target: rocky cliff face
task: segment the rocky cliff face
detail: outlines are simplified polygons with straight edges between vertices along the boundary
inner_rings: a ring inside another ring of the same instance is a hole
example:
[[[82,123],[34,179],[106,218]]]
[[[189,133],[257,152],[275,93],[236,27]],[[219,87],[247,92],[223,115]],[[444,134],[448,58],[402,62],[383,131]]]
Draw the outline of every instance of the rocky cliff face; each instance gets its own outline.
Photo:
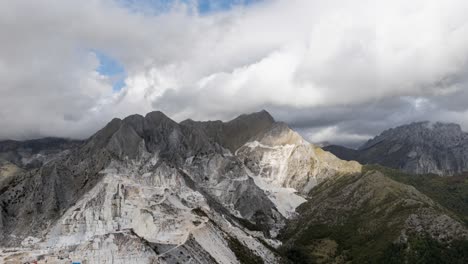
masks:
[[[194,130],[201,130],[208,138],[234,153],[237,149],[253,138],[261,135],[271,129],[275,122],[272,116],[264,110],[259,112],[248,115],[242,115],[228,122],[215,121],[199,122],[191,120],[185,120],[180,124],[186,126]]]
[[[231,151],[249,142],[249,140],[268,132],[276,124],[270,115],[264,111],[250,115],[244,115],[227,123],[186,121],[179,124],[173,121],[160,112],[152,112],[145,116],[133,115],[122,120],[115,119],[84,143],[39,168],[16,175],[0,194],[1,212],[2,245],[14,249],[9,253],[4,253],[6,261],[38,259],[52,261],[81,259],[93,263],[115,262],[120,263],[170,263],[183,262],[191,259],[199,263],[236,263],[246,255],[270,263],[276,263],[281,259],[265,245],[277,245],[276,235],[290,215],[280,211],[275,203],[256,182],[249,167]],[[292,210],[304,199],[294,204]],[[297,141],[290,144],[306,143]],[[301,198],[288,189],[291,194]]]
[[[316,189],[349,177],[359,177],[362,167],[359,163],[344,161],[310,144],[283,123],[275,122],[267,112],[262,112],[241,116],[229,122],[199,122],[188,120],[178,124],[160,112],[151,112],[145,116],[133,115],[123,119],[115,119],[83,143],[62,153],[36,169],[24,170],[10,163],[3,163],[0,172],[0,260],[7,263],[22,263],[36,260],[40,263],[67,263],[74,261],[85,263],[280,263],[285,259],[274,249],[281,245],[278,235],[288,224],[309,214],[307,210],[296,211],[297,206],[320,206],[330,219],[343,214],[337,203],[350,201],[348,181],[338,187],[338,196],[328,202],[325,196],[311,195]],[[363,199],[383,186],[364,184]],[[366,175],[365,179],[370,182],[378,176]],[[326,225],[328,218],[319,218]],[[403,188],[401,192],[414,192]]]
[[[361,165],[356,162],[349,162],[340,160],[334,156],[308,143],[298,134],[290,129],[283,123],[276,123],[265,133],[254,138],[236,151],[235,155],[242,160],[245,165],[250,171],[250,175],[255,181],[268,195],[283,215],[289,218],[295,214],[295,208],[306,200],[303,197],[315,186],[330,177],[334,177],[341,174],[352,173],[357,173],[361,171]],[[295,195],[296,191],[302,196]]]
[[[183,262],[184,258],[193,258],[200,263],[237,263],[239,253],[231,249],[233,241],[240,243],[243,254],[251,254],[268,262],[278,262],[278,257],[261,243],[260,239],[268,239],[284,225],[284,218],[264,193],[248,175],[246,167],[226,149],[212,140],[201,130],[178,124],[159,112],[152,112],[145,116],[134,115],[121,120],[116,118],[78,148],[38,169],[16,176],[0,195],[1,207],[1,244],[10,247],[22,247],[12,255],[24,260],[29,258],[54,259],[83,259],[91,263],[115,262],[119,263],[166,262],[170,263]],[[263,226],[262,232],[250,231],[241,224],[242,220],[253,226]],[[127,242],[135,247],[121,251]],[[119,254],[113,255],[116,250]]]
[[[385,131],[380,135],[370,140],[357,150],[352,150],[337,146],[331,146],[324,148],[339,157],[348,160],[356,160],[365,164],[378,164],[402,170],[406,172],[420,174],[432,173],[440,175],[450,175],[462,173],[468,170],[468,133],[463,132],[459,125],[453,124],[421,122],[399,127]]]

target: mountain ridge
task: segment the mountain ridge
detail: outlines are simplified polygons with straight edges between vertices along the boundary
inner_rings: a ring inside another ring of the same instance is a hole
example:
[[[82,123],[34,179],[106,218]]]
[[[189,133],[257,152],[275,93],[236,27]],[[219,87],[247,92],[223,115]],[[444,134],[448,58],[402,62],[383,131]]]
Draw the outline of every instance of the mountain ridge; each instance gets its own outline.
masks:
[[[81,144],[54,155],[38,168],[16,170],[6,163],[5,180],[0,183],[0,259],[8,263],[39,261],[39,263],[61,263],[66,260],[93,263],[183,263],[190,261],[197,263],[280,263],[296,260],[288,253],[282,254],[282,248],[294,246],[302,250],[304,243],[312,252],[305,252],[305,257],[315,256],[315,240],[304,237],[298,245],[296,240],[281,234],[286,230],[294,237],[302,237],[301,228],[296,232],[295,226],[310,227],[310,221],[304,219],[317,216],[309,213],[319,210],[323,218],[314,223],[332,228],[336,223],[327,220],[342,216],[345,221],[350,216],[348,208],[364,211],[376,208],[365,207],[365,202],[379,197],[377,193],[386,186],[392,186],[388,196],[393,205],[401,200],[392,193],[401,193],[400,197],[423,197],[423,194],[407,185],[397,184],[381,173],[370,174],[357,162],[340,160],[335,156],[308,142],[284,123],[275,121],[266,111],[240,116],[228,122],[216,121],[199,122],[190,120],[177,123],[158,110],[144,115],[132,115],[122,119],[114,119]],[[448,215],[443,207],[433,206],[431,213],[445,221],[435,223],[435,229],[450,240],[466,233],[466,227],[458,220]],[[401,219],[392,216],[384,219],[401,223],[416,214],[416,222],[422,214],[410,206]],[[395,244],[384,236],[382,250]],[[340,251],[335,260],[351,256]],[[375,222],[380,219],[370,210],[368,214]],[[423,200],[422,204],[437,204],[428,198]],[[363,194],[357,197],[350,195],[354,189]],[[443,231],[442,226],[451,226],[454,231]],[[340,240],[336,240],[337,246],[350,245]],[[359,230],[351,230],[352,236],[359,237]],[[367,220],[359,218],[359,224],[365,224]],[[399,224],[397,231],[405,231]],[[389,205],[383,202],[383,209]]]
[[[459,174],[468,171],[468,133],[464,132],[458,124],[437,122],[433,123],[427,121],[423,122],[417,122],[386,130],[379,135],[371,139],[355,150],[335,145],[331,145],[323,148],[346,160],[355,160],[365,164],[379,164],[411,173],[421,174],[432,173],[440,175],[448,175]]]

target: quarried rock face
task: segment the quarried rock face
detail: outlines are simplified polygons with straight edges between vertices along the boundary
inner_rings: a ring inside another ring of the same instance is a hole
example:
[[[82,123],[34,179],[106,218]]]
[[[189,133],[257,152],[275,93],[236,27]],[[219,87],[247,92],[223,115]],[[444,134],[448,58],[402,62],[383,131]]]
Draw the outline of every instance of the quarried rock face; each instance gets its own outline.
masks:
[[[288,218],[294,216],[296,207],[306,201],[304,198],[313,187],[330,177],[334,177],[341,174],[361,173],[361,165],[356,162],[341,161],[333,155],[318,148],[305,141],[300,135],[293,131],[283,123],[276,123],[272,128],[265,133],[254,138],[254,140],[247,143],[236,151],[235,155],[240,158],[250,171],[251,176],[262,189],[266,192],[282,214]]]
[[[273,245],[277,244],[274,238],[278,230],[284,226],[284,218],[264,192],[255,183],[244,164],[220,144],[209,138],[203,130],[176,123],[160,112],[152,112],[144,117],[136,115],[121,120],[115,119],[76,149],[38,169],[26,172],[14,178],[0,195],[2,232],[1,244],[10,248],[2,253],[4,261],[30,261],[35,260],[53,262],[77,260],[93,263],[179,263],[190,259],[195,263],[239,263],[242,253],[269,263],[277,263],[281,259],[266,246],[267,241]]]
[[[285,124],[276,122],[266,111],[243,116],[228,122],[197,122],[188,120],[178,124],[160,112],[151,112],[145,116],[133,115],[123,119],[115,119],[83,143],[58,155],[38,168],[24,170],[9,163],[0,163],[0,261],[7,263],[29,262],[50,263],[243,263],[247,260],[253,263],[280,263],[284,260],[275,249],[282,245],[279,234],[286,227],[297,238],[312,221],[325,225],[343,224],[358,211],[368,210],[375,226],[382,224],[387,212],[392,213],[402,205],[406,210],[403,218],[389,219],[396,223],[403,240],[408,233],[424,230],[450,238],[464,236],[465,229],[434,202],[409,186],[396,183],[377,172],[363,174],[360,163],[340,160],[332,154],[310,144]],[[337,248],[338,242],[328,238],[319,243]],[[296,239],[285,239],[286,245],[294,245]],[[437,221],[430,223],[428,215]],[[369,222],[363,219],[360,224]]]

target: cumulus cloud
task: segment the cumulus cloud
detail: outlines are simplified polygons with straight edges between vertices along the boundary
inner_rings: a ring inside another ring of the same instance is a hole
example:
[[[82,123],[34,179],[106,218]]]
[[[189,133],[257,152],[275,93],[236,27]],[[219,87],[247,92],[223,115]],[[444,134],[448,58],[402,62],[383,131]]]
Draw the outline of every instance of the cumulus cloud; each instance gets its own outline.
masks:
[[[312,141],[326,141],[355,145],[386,128],[408,122],[425,119],[459,122],[468,130],[467,80],[468,34],[467,2],[462,0],[417,0],[411,1],[351,0],[264,0],[248,6],[238,5],[214,12],[200,13],[196,1],[175,1],[170,4],[148,6],[136,1],[91,0],[86,2],[55,0],[33,1],[18,0],[11,3],[0,3],[0,31],[5,40],[0,49],[0,138],[23,138],[43,136],[87,137],[111,118],[158,109],[179,121],[186,118],[201,119],[229,119],[241,113],[267,109],[278,119],[288,122]],[[113,91],[110,78],[98,72],[99,61],[92,50],[102,51],[120,62],[125,68],[127,75],[122,91]]]

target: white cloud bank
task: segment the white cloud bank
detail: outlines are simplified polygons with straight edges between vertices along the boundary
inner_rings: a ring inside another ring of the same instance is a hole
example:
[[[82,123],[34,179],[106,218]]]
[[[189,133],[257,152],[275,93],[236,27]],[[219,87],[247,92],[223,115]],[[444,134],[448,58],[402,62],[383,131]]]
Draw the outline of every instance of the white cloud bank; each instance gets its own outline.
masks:
[[[411,1],[357,0],[268,0],[243,8],[239,6],[228,11],[199,15],[192,4],[175,3],[173,8],[163,13],[140,13],[108,0],[68,1],[60,0],[27,1],[18,0],[0,2],[0,33],[3,37],[0,54],[0,138],[21,138],[45,136],[87,137],[113,117],[147,112],[158,108],[177,120],[189,117],[195,119],[226,119],[238,114],[266,108],[279,118],[298,126],[312,139],[335,140],[346,138],[355,141],[389,126],[418,119],[439,119],[458,122],[468,128],[467,60],[468,56],[468,2],[464,0],[415,0]],[[90,50],[101,50],[123,64],[127,72],[126,86],[119,92],[113,92],[109,78],[96,72],[99,62]]]

